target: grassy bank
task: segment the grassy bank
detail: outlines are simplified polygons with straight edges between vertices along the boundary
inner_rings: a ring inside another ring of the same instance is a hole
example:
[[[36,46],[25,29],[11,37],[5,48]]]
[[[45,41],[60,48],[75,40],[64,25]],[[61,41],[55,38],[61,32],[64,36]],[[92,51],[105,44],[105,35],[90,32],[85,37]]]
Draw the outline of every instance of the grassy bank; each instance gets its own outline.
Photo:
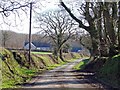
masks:
[[[66,54],[63,55],[63,56],[65,60],[64,62],[61,60],[60,59],[56,60],[52,54],[43,54],[42,52],[42,54],[35,52],[37,53],[32,53],[31,58],[31,63],[29,66],[28,59],[28,54],[25,52],[20,52],[16,51],[12,52],[8,50],[4,49],[1,49],[0,47],[0,61],[2,64],[2,70],[1,68],[2,76],[2,86],[0,87],[4,88],[8,88],[19,87],[18,85],[29,81],[31,78],[39,72],[39,73],[41,72],[42,73],[43,71],[52,69],[58,66],[62,65],[66,63],[74,60],[81,57],[80,56],[80,55],[76,53]]]
[[[111,86],[120,88],[120,69],[119,71],[120,67],[120,54],[118,55],[117,55],[113,57],[108,59],[105,63],[102,68],[101,67],[97,74],[97,77],[101,80],[108,84],[108,85],[112,85]]]
[[[85,59],[83,60],[79,63],[73,67],[73,69],[78,70],[82,70],[88,62],[89,60],[90,59]]]
[[[120,54],[115,56],[114,56],[111,58],[107,57],[103,57],[97,58],[93,60],[89,60],[87,59],[86,61],[86,59],[80,62],[80,63],[73,67],[73,69],[78,70],[82,70],[91,72],[95,72],[97,74],[94,76],[98,78],[95,78],[99,80],[97,81],[100,81],[105,84],[113,87],[114,88],[120,88],[120,69],[119,71],[120,67]]]

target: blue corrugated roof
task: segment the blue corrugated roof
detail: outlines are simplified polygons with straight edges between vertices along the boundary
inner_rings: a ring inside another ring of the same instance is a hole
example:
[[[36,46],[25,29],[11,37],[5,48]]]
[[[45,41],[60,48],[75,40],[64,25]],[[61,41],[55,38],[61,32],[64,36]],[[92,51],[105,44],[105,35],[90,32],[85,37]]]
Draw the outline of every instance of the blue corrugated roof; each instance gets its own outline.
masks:
[[[82,48],[80,47],[72,47],[71,52],[78,52],[78,50],[82,50]]]

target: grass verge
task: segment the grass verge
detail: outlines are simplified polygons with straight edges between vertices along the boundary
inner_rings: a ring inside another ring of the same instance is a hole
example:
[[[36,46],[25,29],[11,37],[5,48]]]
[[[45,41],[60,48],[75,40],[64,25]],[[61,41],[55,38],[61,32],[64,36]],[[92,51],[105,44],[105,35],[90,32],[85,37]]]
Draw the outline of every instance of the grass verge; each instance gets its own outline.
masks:
[[[17,53],[14,56],[13,52],[6,49],[2,49],[0,52],[0,61],[2,64],[2,84],[1,88],[12,88],[17,87],[15,88],[19,87],[20,84],[27,82],[34,76],[35,76],[37,72],[41,72],[46,70],[50,70],[67,63],[68,62],[72,61],[79,57],[79,55],[73,54],[75,55],[66,54],[65,59],[67,61],[63,61],[59,58],[58,60],[55,60],[55,59],[51,54],[45,53],[38,52],[37,54],[37,52],[33,54],[32,52],[31,56],[32,54],[31,59],[31,63],[30,68],[28,68],[29,64],[28,63],[28,55],[26,53],[14,51],[15,52]]]
[[[88,63],[89,59],[85,59],[83,60],[72,68],[75,70],[80,70],[84,68],[87,63]]]
[[[30,52],[33,54],[53,54],[50,52]]]

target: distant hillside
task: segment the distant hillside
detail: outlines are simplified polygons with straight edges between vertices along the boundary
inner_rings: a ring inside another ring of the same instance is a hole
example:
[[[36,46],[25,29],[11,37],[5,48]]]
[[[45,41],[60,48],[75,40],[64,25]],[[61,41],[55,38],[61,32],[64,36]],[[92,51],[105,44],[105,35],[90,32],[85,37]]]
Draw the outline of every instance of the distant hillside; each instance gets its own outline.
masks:
[[[28,38],[28,34],[17,33],[12,31],[4,31],[0,30],[0,47],[3,46],[5,46],[3,44],[5,40],[5,45],[6,48],[21,49],[23,48],[25,42],[28,41],[29,41]],[[48,37],[46,36],[45,38],[43,35],[37,34],[33,34],[32,37],[32,43],[34,41],[41,42],[52,43],[52,40]],[[66,43],[70,45],[72,47],[82,47],[83,48],[79,41],[78,41],[71,39],[66,42]]]
[[[0,42],[1,40],[1,45],[4,46],[3,44],[5,40],[5,46],[7,48],[22,48],[24,42],[27,37],[27,35],[25,34],[16,33],[12,31],[1,31],[0,29],[0,40],[1,38]],[[7,39],[5,39],[5,38],[6,38]]]
[[[28,34],[17,33],[12,31],[4,31],[0,30],[0,46],[5,46],[3,44],[5,40],[5,45],[6,43],[5,47],[8,48],[12,48],[16,49],[23,48],[24,42],[27,41],[28,41]],[[35,41],[42,41],[44,39],[39,35],[33,34],[32,36],[32,40]],[[44,42],[45,41],[47,40],[44,40]],[[44,38],[45,39],[47,38]]]

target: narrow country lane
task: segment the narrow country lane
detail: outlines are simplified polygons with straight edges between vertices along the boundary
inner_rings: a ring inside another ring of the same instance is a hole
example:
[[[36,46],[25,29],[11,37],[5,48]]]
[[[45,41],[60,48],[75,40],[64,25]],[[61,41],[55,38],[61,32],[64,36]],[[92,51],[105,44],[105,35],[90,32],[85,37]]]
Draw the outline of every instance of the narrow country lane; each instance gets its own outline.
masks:
[[[27,88],[98,88],[96,89],[100,88],[99,84],[97,83],[89,82],[91,81],[83,76],[90,75],[94,74],[92,73],[86,73],[80,72],[76,72],[72,70],[72,67],[81,61],[83,59],[78,59],[80,60],[77,60],[73,62],[68,63],[65,65],[58,67],[53,70],[51,70],[43,74],[39,75],[35,78],[32,79],[29,84],[27,84],[24,86],[22,87]],[[102,89],[100,90],[104,90],[106,89]]]

